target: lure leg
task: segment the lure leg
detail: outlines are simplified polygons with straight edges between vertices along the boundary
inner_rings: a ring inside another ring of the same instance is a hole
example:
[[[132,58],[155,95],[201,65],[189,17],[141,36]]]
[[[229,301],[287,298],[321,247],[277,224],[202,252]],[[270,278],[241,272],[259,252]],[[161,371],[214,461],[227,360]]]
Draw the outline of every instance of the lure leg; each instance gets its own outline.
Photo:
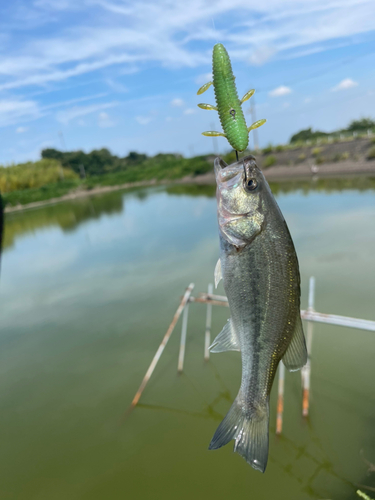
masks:
[[[198,107],[202,108],[200,109],[210,110],[214,110],[218,111],[218,108],[215,106],[209,104],[205,104],[201,103],[202,104],[198,104]]]
[[[205,131],[207,132],[203,132],[202,135],[210,137],[216,137],[221,136],[226,137],[226,134],[220,132],[214,131]]]
[[[259,127],[265,123],[266,123],[266,119],[262,119],[255,122],[249,127],[248,128],[248,132],[255,129]]]
[[[201,87],[199,89],[197,92],[197,95],[199,95],[205,92],[213,83],[211,80],[210,82],[209,82],[205,84]]]
[[[255,93],[255,89],[252,89],[248,91],[243,97],[240,102],[241,105],[246,101],[251,98],[254,93]]]

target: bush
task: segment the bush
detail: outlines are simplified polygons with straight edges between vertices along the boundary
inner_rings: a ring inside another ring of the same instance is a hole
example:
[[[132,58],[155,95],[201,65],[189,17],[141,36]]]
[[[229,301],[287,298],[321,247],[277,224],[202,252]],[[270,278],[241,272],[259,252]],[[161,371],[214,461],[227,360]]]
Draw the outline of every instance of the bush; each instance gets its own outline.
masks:
[[[45,185],[53,183],[61,182],[65,180],[77,179],[79,177],[72,170],[68,169],[62,168],[61,163],[55,159],[43,159],[39,161],[16,165],[8,167],[0,167],[0,192],[5,193],[27,189],[39,188]]]
[[[375,146],[374,146],[372,147],[371,147],[367,153],[367,156],[366,156],[368,160],[374,160],[375,158]]]
[[[305,142],[308,140],[315,140],[320,138],[325,137],[330,134],[321,131],[317,131],[313,132],[310,126],[310,128],[309,128],[301,131],[293,135],[290,140],[290,143],[295,143],[300,141]]]
[[[285,147],[283,145],[279,145],[275,147],[275,152],[281,152],[285,150]]]
[[[342,159],[342,155],[340,153],[336,153],[332,158],[333,163],[334,162],[338,162]]]
[[[262,153],[265,154],[269,154],[273,152],[273,147],[270,143],[267,147],[262,150]]]
[[[315,159],[315,163],[318,165],[319,164],[321,164],[325,162],[325,158],[321,156],[317,156]]]
[[[314,148],[312,151],[312,155],[316,157],[320,154],[322,149],[318,147]]]
[[[275,156],[271,155],[266,158],[265,159],[262,166],[264,167],[262,168],[267,168],[273,166],[276,162],[277,161]]]
[[[298,157],[298,161],[301,162],[305,160],[306,159],[306,155],[303,153],[301,153]]]

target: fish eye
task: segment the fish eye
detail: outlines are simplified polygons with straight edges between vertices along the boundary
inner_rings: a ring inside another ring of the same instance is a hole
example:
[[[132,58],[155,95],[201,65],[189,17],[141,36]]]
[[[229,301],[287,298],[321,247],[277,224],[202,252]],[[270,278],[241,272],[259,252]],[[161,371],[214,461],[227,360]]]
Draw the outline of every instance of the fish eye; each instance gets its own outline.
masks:
[[[244,184],[245,190],[249,191],[253,191],[257,188],[258,184],[256,180],[257,179],[251,178],[244,180]]]

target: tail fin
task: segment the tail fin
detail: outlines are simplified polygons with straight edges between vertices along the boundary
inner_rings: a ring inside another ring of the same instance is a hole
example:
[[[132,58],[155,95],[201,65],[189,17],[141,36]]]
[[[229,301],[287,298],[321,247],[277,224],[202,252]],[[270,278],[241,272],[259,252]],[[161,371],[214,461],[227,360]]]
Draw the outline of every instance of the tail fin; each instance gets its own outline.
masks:
[[[219,448],[223,446],[233,439],[235,440],[234,451],[240,455],[255,469],[264,472],[268,461],[268,437],[269,415],[269,404],[268,399],[263,406],[258,406],[251,414],[245,410],[242,397],[240,392],[229,411],[217,429],[209,446],[210,450]]]

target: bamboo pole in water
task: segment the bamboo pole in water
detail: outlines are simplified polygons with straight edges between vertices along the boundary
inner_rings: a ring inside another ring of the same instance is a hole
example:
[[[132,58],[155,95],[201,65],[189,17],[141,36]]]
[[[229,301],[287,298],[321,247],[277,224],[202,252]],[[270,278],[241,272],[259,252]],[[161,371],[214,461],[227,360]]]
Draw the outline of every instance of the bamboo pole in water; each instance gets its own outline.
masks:
[[[278,391],[277,413],[276,428],[276,434],[281,434],[282,430],[283,420],[284,398],[284,390],[285,370],[285,365],[281,362],[279,364],[279,368]]]
[[[194,287],[194,283],[191,283],[186,290],[186,291],[174,316],[172,321],[157,351],[151,363],[137,392],[132,401],[127,413],[133,410],[137,404],[156,366],[167,343],[182,312],[185,306],[188,302]]]
[[[205,339],[204,358],[206,361],[209,360],[209,356],[210,336],[211,331],[212,313],[212,304],[209,302],[207,302],[206,323],[205,335]],[[208,288],[208,296],[211,296],[213,291],[213,285],[209,283]]]
[[[185,350],[186,341],[187,327],[188,320],[189,302],[187,302],[184,308],[183,312],[182,325],[181,336],[180,347],[178,363],[178,373],[182,373],[183,369]]]
[[[308,321],[307,326],[307,336],[306,340],[308,357],[306,365],[302,369],[301,374],[303,390],[302,413],[303,417],[307,417],[309,412],[310,383],[311,367],[311,356],[313,333],[313,323],[310,321]],[[310,276],[309,287],[308,308],[307,313],[314,313],[315,284],[315,278]]]

